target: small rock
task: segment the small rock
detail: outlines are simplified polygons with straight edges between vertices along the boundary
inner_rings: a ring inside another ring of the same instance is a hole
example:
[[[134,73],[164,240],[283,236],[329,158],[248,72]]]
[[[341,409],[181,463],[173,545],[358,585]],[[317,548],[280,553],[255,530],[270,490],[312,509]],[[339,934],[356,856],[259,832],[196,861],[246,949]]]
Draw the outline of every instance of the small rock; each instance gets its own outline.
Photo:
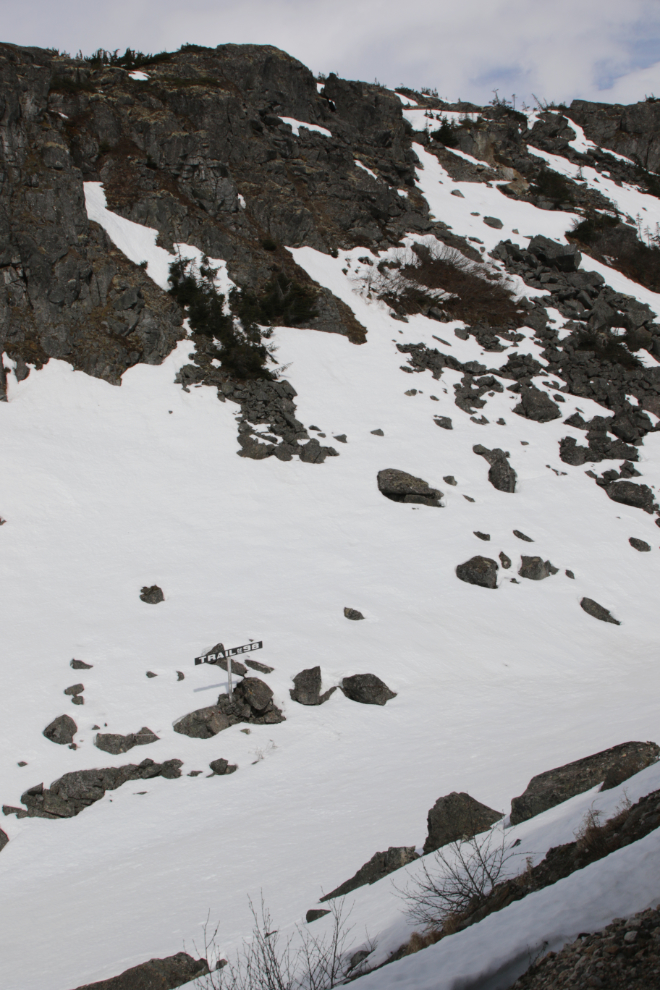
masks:
[[[325,703],[336,689],[336,686],[321,695],[322,679],[320,666],[316,666],[302,671],[293,677],[294,689],[289,690],[292,700],[306,706],[315,706]]]
[[[626,932],[624,936],[624,943],[630,944],[636,941],[638,933],[634,930]]]
[[[651,551],[651,546],[643,540],[634,537],[630,537],[629,540],[630,545],[635,549],[641,552],[647,552]]]
[[[491,537],[490,534],[486,534],[478,531],[473,531],[473,535],[477,536],[480,539],[484,541],[490,541]]]
[[[195,777],[201,775],[203,771],[199,770],[193,770],[188,773],[188,776]]]
[[[182,681],[186,678],[185,677],[184,673],[180,671],[176,671],[177,675],[177,679],[178,681]]]
[[[430,488],[424,480],[397,469],[386,469],[378,472],[377,480],[379,491],[386,497],[394,501],[400,502],[420,504],[437,507],[441,506],[442,491]]]
[[[142,587],[139,598],[144,602],[151,604],[156,604],[164,601],[164,595],[162,589],[156,585],[148,587]]]
[[[501,563],[502,569],[509,569],[512,563],[511,559],[503,552],[500,552],[499,557]]]
[[[67,745],[71,743],[78,730],[75,722],[69,715],[61,715],[52,721],[43,731],[43,735],[51,741],[60,745]]]
[[[212,771],[212,775],[226,775],[234,773],[238,769],[237,765],[231,765],[226,759],[220,758],[210,762],[209,766]]]
[[[247,666],[255,670],[264,674],[268,674],[273,672],[275,669],[262,663],[251,659],[246,659],[245,662]]]
[[[502,229],[503,225],[502,221],[500,219],[492,217],[483,217],[483,222],[490,227],[496,229]]]
[[[488,480],[497,490],[509,493],[514,493],[517,478],[517,474],[508,461],[508,453],[499,448],[489,449],[478,443],[473,448],[473,452],[484,457],[490,466]]]
[[[85,662],[80,660],[72,659],[70,662],[70,666],[74,669],[92,669],[93,665],[85,663]]]
[[[451,191],[451,195],[455,196],[459,198],[465,198],[463,193],[460,190],[456,189]]]
[[[433,419],[434,423],[440,427],[447,430],[452,430],[453,428],[452,422],[451,418],[444,416],[434,416]]]
[[[486,558],[480,555],[477,555],[462,564],[457,566],[456,571],[457,576],[461,581],[486,588],[493,589],[497,589],[497,574],[498,566],[496,562],[490,558]]]
[[[473,503],[475,502],[475,499],[469,496],[464,494],[463,496],[465,500],[466,500]]]
[[[423,847],[424,855],[450,843],[464,838],[468,838],[485,831],[496,822],[502,819],[503,814],[488,807],[464,792],[453,792],[438,799],[428,813],[428,835]]]
[[[228,717],[216,706],[210,706],[192,712],[179,719],[173,726],[175,732],[181,733],[193,738],[209,738],[229,727],[231,723]]]
[[[335,435],[334,438],[338,441],[343,443],[347,443],[347,438],[345,434],[341,434],[343,435]]]
[[[151,671],[147,671],[146,673],[146,677],[149,678],[154,678],[158,676],[157,674]]]
[[[412,388],[414,389],[407,390],[404,394],[408,396],[415,396],[417,393],[417,389]]]
[[[71,698],[72,703],[76,705],[83,705],[84,703],[84,699],[83,695],[76,695]]]
[[[232,674],[243,677],[247,674],[247,667],[233,656],[231,659],[232,667]],[[226,658],[218,657],[215,662],[215,665],[219,666],[222,670],[228,671],[228,659]]]
[[[4,830],[0,829],[0,851],[7,845],[9,841],[9,837],[7,835]]]
[[[602,621],[609,622],[620,626],[621,622],[617,620],[611,615],[609,610],[605,608],[590,598],[583,597],[580,603],[581,608],[590,615]]]
[[[512,534],[521,540],[527,542],[534,542],[534,540],[526,535],[520,531],[514,529]]]
[[[312,909],[307,911],[305,920],[307,924],[311,923],[316,920],[326,915],[330,914],[330,911],[326,909]]]
[[[362,613],[355,609],[346,607],[344,609],[344,615],[347,619],[354,620],[361,620],[365,618]]]
[[[94,743],[97,748],[115,755],[124,753],[136,746],[149,744],[159,740],[158,736],[145,726],[140,729],[138,733],[131,733],[127,735],[123,735],[110,733],[97,733]]]
[[[19,761],[18,764],[19,767],[23,767],[28,765],[26,761]]]
[[[457,486],[457,482],[453,476],[449,475],[450,476],[444,476],[443,479],[444,480],[446,484],[448,484],[452,486]]]
[[[384,436],[384,433],[382,429],[376,429],[372,431],[371,432],[372,435],[380,436]]]
[[[361,949],[352,954],[349,960],[349,970],[351,970],[358,966],[370,955],[373,950]]]
[[[385,852],[378,852],[366,863],[360,868],[354,876],[329,893],[320,898],[321,902],[343,896],[362,886],[374,883],[393,872],[405,866],[419,858],[415,850],[415,846],[409,847],[391,847]]]
[[[63,693],[68,696],[74,696],[80,694],[84,691],[84,686],[81,682],[77,684],[73,685],[66,688]]]
[[[351,700],[363,704],[385,705],[387,701],[396,697],[396,693],[391,691],[385,683],[375,675],[367,673],[354,675],[343,678],[341,686],[343,693]]]
[[[541,557],[535,556],[521,556],[521,566],[518,572],[518,576],[537,581],[557,573],[558,569],[554,567],[549,561],[543,561]]]
[[[566,576],[570,578],[571,579],[575,579],[575,576],[572,570],[566,568],[565,572]]]

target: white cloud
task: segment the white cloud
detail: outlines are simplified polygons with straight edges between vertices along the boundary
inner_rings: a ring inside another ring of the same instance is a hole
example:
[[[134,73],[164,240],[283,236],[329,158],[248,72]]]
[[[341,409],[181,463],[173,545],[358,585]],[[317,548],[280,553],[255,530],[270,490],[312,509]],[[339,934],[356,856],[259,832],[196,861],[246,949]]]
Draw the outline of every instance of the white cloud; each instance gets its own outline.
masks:
[[[102,5],[80,0],[63,0],[56,6],[44,0],[5,8],[2,21],[6,39],[21,44],[59,47],[69,51],[136,47],[146,51],[174,50],[187,41],[212,46],[226,42],[272,44],[289,52],[318,72],[338,71],[343,76],[387,83],[437,87],[443,96],[487,102],[495,89],[530,100],[532,92],[546,99],[567,100],[574,98],[636,100],[658,85],[658,67],[642,67],[653,59],[644,56],[655,38],[660,38],[660,4],[653,0],[537,0],[422,0],[404,7],[399,0],[259,0],[187,0],[110,0]]]

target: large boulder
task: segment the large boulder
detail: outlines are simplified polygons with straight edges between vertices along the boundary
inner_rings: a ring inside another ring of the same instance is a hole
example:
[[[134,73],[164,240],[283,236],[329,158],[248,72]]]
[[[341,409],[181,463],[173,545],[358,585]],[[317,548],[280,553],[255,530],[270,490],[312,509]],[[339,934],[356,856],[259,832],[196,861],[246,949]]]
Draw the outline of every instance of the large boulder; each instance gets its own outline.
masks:
[[[160,959],[155,958],[125,971],[118,976],[79,987],[76,990],[174,990],[209,972],[207,961],[201,959],[196,960],[186,953],[180,952],[173,956]]]
[[[532,386],[521,388],[521,402],[513,408],[513,412],[524,418],[541,423],[547,422],[562,417],[558,405],[550,399],[547,393]]]
[[[354,876],[329,893],[320,898],[320,902],[343,896],[364,885],[372,884],[386,876],[419,858],[414,846],[409,847],[391,847],[385,852],[378,852],[356,872]]]
[[[43,731],[43,735],[51,741],[60,745],[68,745],[72,743],[74,736],[78,730],[75,722],[69,715],[61,715],[53,720]]]
[[[609,498],[618,503],[640,508],[652,515],[654,504],[654,495],[651,489],[646,485],[624,480],[613,482],[605,486],[605,490]]]
[[[646,767],[657,761],[660,755],[660,748],[655,742],[628,742],[540,774],[532,778],[523,794],[512,800],[510,820],[514,825],[531,818],[601,783],[607,782],[608,787],[615,786]]]
[[[322,680],[320,665],[304,670],[293,677],[294,688],[290,690],[290,695],[293,700],[303,705],[312,706],[323,704],[337,688],[333,687],[321,695]]]
[[[509,453],[499,448],[489,449],[478,443],[473,448],[473,452],[484,457],[490,466],[488,477],[491,484],[498,490],[509,493],[514,493],[517,476],[515,471],[508,462]]]
[[[536,235],[531,240],[528,246],[528,251],[546,265],[564,272],[573,272],[579,269],[582,256],[576,244],[562,245],[542,235]]]
[[[490,828],[494,823],[503,818],[503,814],[488,807],[464,792],[453,792],[438,799],[428,813],[428,834],[423,849],[425,855],[449,843],[472,837]]]
[[[613,624],[620,625],[620,621],[615,619],[611,614],[610,611],[598,603],[594,600],[587,597],[583,597],[580,602],[581,608],[589,615],[602,621]]]
[[[236,764],[230,764],[225,758],[219,758],[210,762],[209,765],[213,775],[228,775],[234,773],[238,768]]]
[[[209,706],[189,713],[174,723],[173,727],[175,732],[195,738],[209,738],[233,724],[218,706]]]
[[[495,560],[478,555],[476,555],[469,560],[457,566],[456,571],[457,577],[464,582],[490,589],[497,589],[497,576],[498,566]]]
[[[517,574],[524,578],[537,581],[558,573],[558,569],[551,564],[549,560],[545,561],[539,556],[527,556],[521,555],[521,566]]]
[[[398,469],[384,469],[379,472],[377,477],[379,491],[386,497],[394,501],[437,506],[441,505],[442,492],[430,487],[427,482]]]
[[[281,710],[273,703],[273,693],[269,686],[257,677],[247,677],[236,686],[231,698],[224,693],[219,696],[216,705],[189,713],[174,724],[175,731],[198,738],[208,738],[233,725],[243,722],[257,724],[275,724],[285,720]]]
[[[245,702],[256,714],[261,715],[272,706],[273,691],[265,682],[258,678],[254,677],[246,677],[236,688],[234,692],[234,697],[236,702]]]
[[[97,733],[94,742],[97,748],[109,753],[117,755],[128,751],[136,746],[149,744],[158,741],[160,738],[147,727],[143,727],[136,733],[131,733],[127,735],[123,735],[110,733]]]
[[[343,692],[349,699],[359,703],[366,704],[385,705],[387,701],[396,697],[396,693],[391,691],[385,683],[375,675],[368,673],[354,675],[343,678],[341,686]]]

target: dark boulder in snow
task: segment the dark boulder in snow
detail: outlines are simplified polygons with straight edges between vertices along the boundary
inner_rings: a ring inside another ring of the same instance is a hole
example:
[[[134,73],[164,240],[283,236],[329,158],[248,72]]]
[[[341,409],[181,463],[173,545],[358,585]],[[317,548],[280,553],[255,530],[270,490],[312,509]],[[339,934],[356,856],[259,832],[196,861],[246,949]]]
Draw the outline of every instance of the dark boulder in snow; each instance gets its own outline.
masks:
[[[51,741],[60,745],[68,745],[72,743],[74,736],[78,730],[75,722],[69,715],[61,715],[52,721],[43,731],[43,735]]]
[[[322,463],[327,456],[338,456],[338,452],[333,447],[327,446],[322,446],[316,438],[312,438],[305,444],[298,447],[297,451],[302,462],[311,463]]]
[[[440,506],[441,492],[430,487],[427,482],[398,469],[384,469],[378,473],[378,488],[384,496],[394,501],[400,502],[422,504],[432,506]]]
[[[500,552],[499,557],[501,565],[503,569],[509,569],[512,563],[511,559],[503,552]]]
[[[634,507],[640,508],[650,514],[653,512],[653,508],[654,496],[652,490],[646,485],[624,480],[613,482],[605,486],[605,490],[609,498],[618,503]]]
[[[549,561],[543,561],[541,557],[535,556],[523,556],[521,558],[521,566],[518,572],[519,576],[536,581],[541,580],[551,575],[558,573],[558,568],[554,567]]]
[[[320,902],[324,902],[334,898],[343,896],[364,885],[373,883],[419,858],[414,846],[409,847],[391,847],[385,852],[378,852],[356,872],[354,876],[326,895],[320,898]]]
[[[304,670],[293,677],[295,688],[290,690],[291,699],[303,705],[312,706],[323,704],[336,689],[336,686],[321,694],[322,681],[320,665],[315,667]]]
[[[210,706],[190,712],[173,724],[174,731],[195,738],[209,738],[233,724],[218,706]]]
[[[343,692],[349,699],[359,703],[366,704],[385,705],[387,701],[396,697],[396,693],[391,691],[385,683],[375,675],[368,673],[354,675],[343,678],[341,686]]]
[[[526,535],[520,531],[514,529],[512,532],[517,538],[525,542],[534,542],[534,540]]]
[[[456,571],[457,577],[464,582],[490,589],[496,589],[497,585],[497,574],[498,566],[495,560],[478,555],[476,555],[469,560],[457,566]]]
[[[562,245],[542,235],[536,235],[531,240],[527,250],[546,265],[564,272],[574,272],[578,270],[581,262],[581,253],[574,244]]]
[[[151,604],[156,604],[164,601],[164,594],[161,588],[156,585],[147,587],[147,585],[141,589],[140,598],[143,602]]]
[[[502,818],[503,814],[488,807],[464,792],[453,792],[438,799],[428,813],[428,834],[423,849],[425,855],[449,843],[468,838],[485,831]]]
[[[615,619],[611,614],[610,611],[595,601],[587,597],[583,597],[580,603],[581,608],[588,614],[597,619],[613,624],[620,625],[620,621]]]
[[[483,223],[494,229],[503,229],[503,222],[498,218],[487,216],[483,216]]]
[[[434,416],[433,420],[435,424],[444,429],[448,430],[452,430],[453,426],[451,418],[446,416]]]
[[[209,766],[212,771],[212,775],[226,775],[234,773],[238,769],[237,765],[231,765],[225,758],[220,758],[210,762]]]
[[[614,787],[656,761],[660,755],[660,748],[655,742],[628,742],[540,774],[532,778],[523,794],[512,800],[510,820],[514,825],[533,817],[602,782],[604,790]]]
[[[115,977],[79,987],[76,990],[174,990],[208,973],[208,963],[204,960],[196,960],[186,953],[181,952],[173,956],[160,959],[155,958],[131,968]]]
[[[0,829],[0,852],[7,845],[9,841],[9,837],[7,835],[4,830]]]
[[[75,659],[71,659],[70,666],[74,669],[92,669],[93,665],[88,664],[83,661]]]
[[[264,682],[260,679],[255,677],[250,677],[244,679],[236,688],[234,692],[234,698],[236,702],[243,702],[249,705],[252,710],[256,713],[261,714],[267,710],[272,705],[273,693],[272,689]]]
[[[354,620],[360,620],[364,619],[363,614],[357,610],[349,607],[344,607],[344,615],[347,619]]]
[[[651,552],[651,546],[643,540],[633,537],[629,537],[629,544],[635,549],[641,552]]]
[[[549,397],[545,392],[533,386],[521,388],[521,402],[512,410],[520,416],[540,423],[544,423],[562,417],[558,406]]]
[[[515,471],[508,462],[509,453],[499,448],[489,449],[478,443],[473,448],[473,452],[483,457],[490,465],[488,476],[489,481],[497,490],[509,493],[514,493],[517,476]]]
[[[246,659],[245,663],[249,667],[261,673],[268,674],[273,672],[274,668],[257,661],[249,659]]]
[[[158,741],[160,738],[147,727],[142,727],[139,732],[126,735],[107,733],[97,733],[94,743],[96,747],[106,752],[116,755],[126,752],[136,746],[149,744]]]
[[[331,913],[326,909],[312,909],[307,911],[305,919],[306,923],[308,924],[325,916]]]
[[[84,686],[81,682],[66,688],[63,693],[68,696],[75,696],[81,694],[84,690]]]

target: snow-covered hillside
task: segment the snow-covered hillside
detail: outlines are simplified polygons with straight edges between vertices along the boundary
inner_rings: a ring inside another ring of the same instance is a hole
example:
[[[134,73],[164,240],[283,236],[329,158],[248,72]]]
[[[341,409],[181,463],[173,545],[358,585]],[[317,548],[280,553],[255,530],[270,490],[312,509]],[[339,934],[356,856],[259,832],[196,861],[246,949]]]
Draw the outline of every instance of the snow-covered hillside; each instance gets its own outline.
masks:
[[[483,423],[454,403],[460,371],[411,375],[397,343],[422,343],[462,362],[478,361],[495,375],[514,352],[545,362],[532,327],[498,354],[456,334],[464,324],[411,315],[406,325],[365,289],[369,271],[401,248],[374,253],[361,246],[333,256],[306,246],[289,252],[314,281],[348,305],[368,333],[360,347],[340,335],[284,326],[274,329],[275,357],[297,392],[296,415],[340,453],[321,464],[237,457],[237,406],[202,385],[185,390],[174,381],[193,345],[184,338],[161,364],[130,367],[118,388],[55,359],[23,380],[8,376],[7,404],[0,407],[3,704],[0,800],[16,809],[26,789],[76,770],[176,759],[183,761],[181,778],[129,781],[71,819],[2,818],[9,842],[1,853],[0,990],[65,990],[112,976],[147,959],[202,947],[206,919],[219,924],[219,951],[230,956],[252,929],[249,902],[264,898],[281,932],[293,932],[321,896],[349,877],[379,849],[424,844],[427,811],[440,795],[462,790],[505,814],[533,775],[631,739],[658,740],[658,597],[660,533],[651,514],[611,500],[580,467],[559,460],[559,440],[584,435],[564,419],[610,415],[598,402],[562,391],[561,418],[540,424],[514,413],[520,397],[507,389],[484,396]],[[588,929],[656,903],[660,897],[658,832],[416,955],[362,978],[360,986],[416,990],[506,986],[545,940],[552,948]],[[417,186],[436,218],[465,238],[479,236],[485,261],[523,298],[545,297],[488,255],[505,238],[523,247],[538,233],[563,243],[576,215],[509,199],[494,183],[453,181],[436,157],[417,144]],[[186,713],[213,704],[228,683],[225,671],[193,661],[221,640],[228,648],[253,640],[265,643],[255,658],[275,669],[263,677],[287,720],[274,725],[233,726],[206,740],[176,733],[172,725]],[[604,795],[589,791],[507,831],[537,862],[553,844],[568,842],[591,805],[611,814],[626,794],[633,800],[660,786],[658,767],[651,767]],[[420,865],[415,864],[351,895],[351,948],[377,940],[373,963],[383,962],[412,932],[396,890]],[[121,252],[166,290],[170,255],[155,242],[158,233],[108,211],[99,183],[89,183],[86,207]],[[294,674],[320,664],[325,690],[351,674],[374,673],[397,695],[384,706],[356,704],[337,690],[322,707],[303,707],[288,696]],[[441,507],[394,502],[378,492],[377,474],[388,467],[408,472],[443,492]],[[493,590],[458,581],[456,567],[478,553],[497,558],[501,551],[513,561]],[[600,188],[625,215],[660,218],[657,198],[599,179]],[[518,478],[515,493],[495,490],[475,445],[505,449]],[[160,738],[146,747],[113,756],[94,747],[95,732],[135,733],[145,725]],[[585,255],[581,266],[660,313],[660,296]],[[660,493],[660,435],[651,431],[638,449],[641,482]],[[65,712],[77,722],[76,749],[53,744],[41,731]],[[516,578],[522,553],[538,554],[559,570],[543,581]],[[608,608],[621,625],[598,621],[579,606],[585,596]],[[209,762],[222,757],[239,766],[231,776],[210,776]],[[142,586],[162,587],[165,601],[155,606],[139,600]],[[84,704],[73,706],[65,688],[82,681]],[[570,172],[570,161],[546,154],[548,168]],[[434,244],[434,235],[410,234],[405,243]],[[344,607],[361,610],[365,621],[347,621]],[[631,536],[651,544],[651,553],[636,552]],[[440,429],[433,417],[450,417],[453,429]],[[200,257],[199,249],[180,245],[183,256]],[[72,657],[92,668],[71,670]],[[660,363],[644,351],[647,368]]]

